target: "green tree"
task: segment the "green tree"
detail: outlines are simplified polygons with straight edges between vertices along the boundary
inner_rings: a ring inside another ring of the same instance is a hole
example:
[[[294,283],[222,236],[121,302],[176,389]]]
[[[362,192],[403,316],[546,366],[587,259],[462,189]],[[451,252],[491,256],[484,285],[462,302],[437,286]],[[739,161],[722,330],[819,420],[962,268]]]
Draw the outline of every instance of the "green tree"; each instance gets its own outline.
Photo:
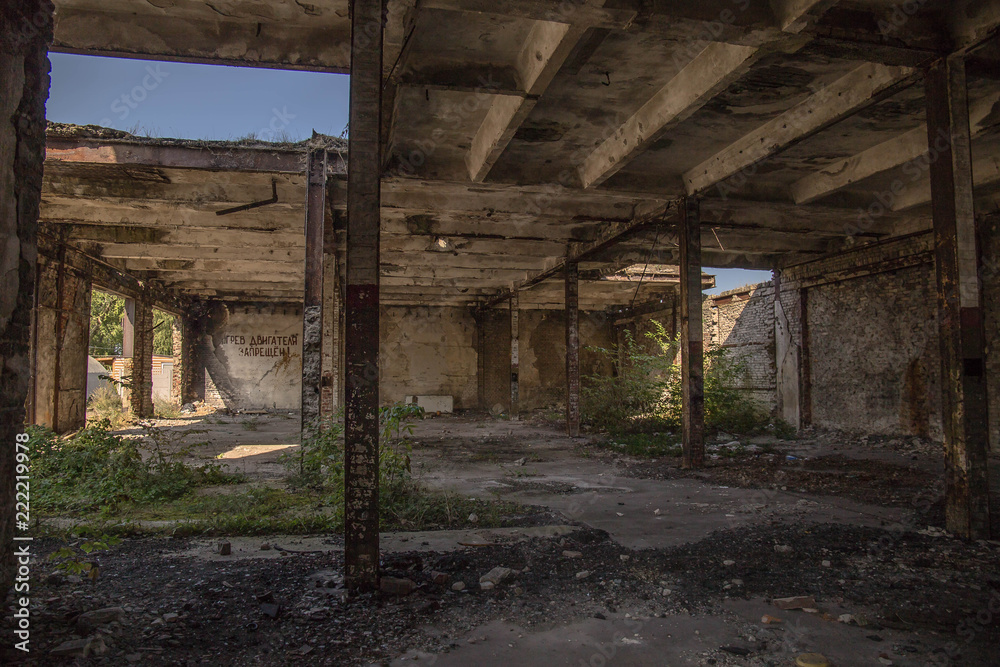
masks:
[[[123,320],[125,313],[125,302],[124,298],[105,292],[94,290],[92,294],[89,353],[94,356],[120,356],[123,352]],[[154,339],[153,354],[170,356],[173,352],[172,328],[175,316],[154,308],[153,313]]]
[[[94,356],[118,356],[122,354],[123,335],[124,299],[106,292],[94,290],[92,294],[92,303],[90,325],[89,353]]]
[[[169,356],[173,354],[173,339],[172,329],[175,316],[160,310],[153,309],[154,321],[154,338],[153,353],[156,355],[164,355]]]

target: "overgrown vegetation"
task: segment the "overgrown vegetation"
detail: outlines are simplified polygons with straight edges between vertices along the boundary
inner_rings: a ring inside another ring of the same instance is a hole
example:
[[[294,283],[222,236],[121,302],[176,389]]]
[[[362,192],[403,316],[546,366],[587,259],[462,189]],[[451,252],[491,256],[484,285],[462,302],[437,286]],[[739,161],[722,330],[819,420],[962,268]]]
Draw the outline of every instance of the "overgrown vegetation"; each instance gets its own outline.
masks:
[[[124,407],[120,394],[113,386],[106,384],[97,388],[88,400],[87,413],[91,421],[106,422],[113,431],[124,426],[128,419],[128,414]]]
[[[106,419],[92,423],[69,437],[60,438],[51,431],[40,427],[29,427],[33,508],[44,514],[65,513],[93,513],[111,515],[133,506],[176,499],[199,486],[237,481],[235,477],[224,472],[218,464],[212,463],[196,466],[186,465],[183,460],[191,451],[191,447],[178,447],[176,442],[170,442],[163,431],[145,425],[147,450],[144,457],[138,439],[111,434],[112,426]]]
[[[121,541],[119,537],[100,533],[94,529],[84,526],[78,528],[70,535],[71,539],[67,544],[49,555],[48,560],[55,564],[56,569],[70,575],[85,575],[95,581],[99,574],[99,567],[95,558],[91,555],[106,550],[118,545]]]
[[[652,452],[670,450],[673,446],[666,435],[680,431],[682,416],[681,368],[677,360],[678,338],[670,336],[662,324],[650,319],[652,330],[645,335],[653,343],[654,351],[647,351],[627,330],[621,347],[590,349],[610,359],[619,368],[616,376],[586,376],[581,394],[583,419],[596,429],[616,435],[658,433],[664,436],[655,444],[650,440],[634,439],[634,449]],[[707,429],[752,435],[765,431],[772,422],[771,416],[737,387],[746,384],[747,370],[745,365],[732,358],[725,348],[714,348],[705,352],[705,420]]]
[[[180,407],[176,402],[164,399],[158,396],[153,396],[154,412],[156,417],[164,419],[177,419],[180,415]]]
[[[100,549],[109,541],[103,536],[165,531],[174,535],[240,535],[329,533],[342,530],[344,523],[344,463],[343,422],[339,415],[314,429],[302,448],[282,458],[292,473],[289,489],[247,484],[244,476],[227,473],[217,461],[192,466],[198,444],[186,445],[181,441],[200,432],[187,429],[182,436],[170,435],[177,432],[142,423],[143,438],[115,435],[108,420],[94,422],[72,436],[61,438],[47,430],[33,427],[30,432],[31,463],[35,508],[40,517],[74,517],[90,527],[95,538],[88,542],[72,537],[60,558],[68,570],[86,565],[88,548]],[[422,410],[416,406],[396,405],[383,408],[380,417],[380,504],[383,529],[408,530],[469,525],[502,526],[522,509],[516,504],[427,491],[412,479],[409,435]]]

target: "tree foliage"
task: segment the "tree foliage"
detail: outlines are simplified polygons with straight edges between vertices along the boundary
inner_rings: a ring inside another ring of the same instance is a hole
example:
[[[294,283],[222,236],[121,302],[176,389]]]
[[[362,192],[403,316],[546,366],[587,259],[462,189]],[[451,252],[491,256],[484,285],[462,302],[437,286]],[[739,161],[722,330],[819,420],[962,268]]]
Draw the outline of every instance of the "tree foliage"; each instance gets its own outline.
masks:
[[[89,353],[94,356],[121,356],[123,352],[123,321],[125,314],[125,298],[94,289],[92,296]],[[154,308],[153,315],[154,337],[153,354],[170,356],[173,352],[172,327],[175,316]]]
[[[94,290],[92,296],[90,328],[89,353],[94,356],[120,356],[122,352],[123,335],[124,299],[110,293]]]

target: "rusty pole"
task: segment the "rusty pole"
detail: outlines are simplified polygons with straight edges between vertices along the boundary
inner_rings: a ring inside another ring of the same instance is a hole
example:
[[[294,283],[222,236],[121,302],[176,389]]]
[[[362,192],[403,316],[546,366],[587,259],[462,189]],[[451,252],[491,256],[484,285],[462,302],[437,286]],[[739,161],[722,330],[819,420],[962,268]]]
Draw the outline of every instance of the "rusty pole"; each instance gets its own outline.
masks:
[[[510,316],[511,346],[510,399],[510,419],[519,419],[519,291],[513,291],[509,299]]]
[[[941,137],[948,138],[947,147],[930,166],[942,372],[942,408],[946,458],[946,524],[949,531],[969,539],[990,539],[988,460],[989,435],[985,367],[985,347],[973,188],[971,142],[965,64],[961,57],[953,56],[935,62],[926,73],[927,124],[930,147],[941,146]]]
[[[699,467],[704,464],[704,371],[702,279],[699,201],[687,197],[682,204],[679,235],[680,257],[681,341],[682,395],[682,432],[683,468]]]
[[[567,387],[566,416],[567,434],[571,437],[578,437],[580,430],[580,380],[579,335],[579,275],[578,264],[574,262],[567,262],[565,269],[565,307],[566,329],[566,373]]]
[[[381,164],[380,153],[382,81],[382,51],[385,0],[352,0],[352,46],[350,90],[347,257],[345,354],[346,376],[345,434],[345,572],[347,586],[353,590],[368,590],[377,587],[379,560],[379,271],[380,193]]]

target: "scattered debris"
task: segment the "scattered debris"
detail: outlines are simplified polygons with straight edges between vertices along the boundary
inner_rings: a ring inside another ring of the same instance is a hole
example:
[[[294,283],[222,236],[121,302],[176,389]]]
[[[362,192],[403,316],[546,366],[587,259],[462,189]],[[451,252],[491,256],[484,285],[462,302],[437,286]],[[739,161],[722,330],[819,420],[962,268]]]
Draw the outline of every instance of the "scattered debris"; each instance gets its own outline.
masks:
[[[775,606],[783,610],[792,610],[809,608],[816,609],[816,603],[813,597],[799,596],[797,597],[778,598],[771,601]]]

